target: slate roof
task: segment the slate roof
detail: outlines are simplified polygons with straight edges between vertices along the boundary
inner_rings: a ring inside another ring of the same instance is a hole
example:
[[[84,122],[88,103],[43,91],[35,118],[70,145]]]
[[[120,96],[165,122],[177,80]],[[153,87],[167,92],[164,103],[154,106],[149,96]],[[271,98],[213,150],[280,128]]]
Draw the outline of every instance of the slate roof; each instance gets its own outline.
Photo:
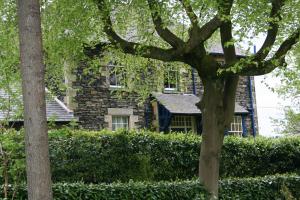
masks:
[[[73,112],[67,108],[65,104],[55,97],[50,97],[49,93],[46,102],[47,119],[49,120],[49,119],[53,120],[57,122],[69,122],[74,119],[75,119],[74,116]],[[8,98],[8,94],[6,93],[2,90],[0,90],[0,100],[1,98],[3,99]],[[0,110],[0,120],[6,119],[5,118],[6,113]],[[18,119],[20,120],[15,120],[18,121],[23,121],[23,119]],[[10,111],[13,113],[11,114],[12,116],[14,111]],[[22,98],[21,95],[20,98]]]
[[[221,45],[217,44],[214,44],[212,45],[207,48],[208,52],[212,54],[216,54],[223,55],[224,53],[223,54],[223,49]],[[246,56],[245,51],[237,47],[235,47],[236,55],[239,56]]]
[[[201,114],[201,111],[197,108],[195,104],[199,102],[200,98],[192,94],[169,94],[157,93],[153,93],[154,98],[167,109],[172,113],[175,114]],[[237,114],[248,113],[248,111],[237,103],[235,103],[235,113]]]

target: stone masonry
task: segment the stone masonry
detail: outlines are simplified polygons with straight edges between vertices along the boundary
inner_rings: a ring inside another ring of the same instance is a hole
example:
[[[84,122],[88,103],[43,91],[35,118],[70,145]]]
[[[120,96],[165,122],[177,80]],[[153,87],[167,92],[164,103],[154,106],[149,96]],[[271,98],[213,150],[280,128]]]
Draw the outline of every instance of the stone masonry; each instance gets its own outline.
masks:
[[[146,127],[149,116],[151,121],[151,105],[149,100],[140,106],[137,95],[123,92],[121,96],[116,95],[116,89],[110,88],[109,79],[108,80],[109,74],[107,68],[103,67],[99,72],[84,71],[84,63],[75,71],[76,78],[72,83],[72,88],[76,91],[74,95],[75,105],[73,108],[75,117],[78,117],[79,123],[82,128],[97,130],[105,128],[111,129],[111,115],[126,115],[130,117],[130,128],[141,128]],[[250,113],[251,105],[249,87],[249,77],[240,77],[239,83],[236,96],[236,102],[248,110],[249,114],[245,118],[248,135],[253,133],[251,126],[252,123]],[[187,82],[185,88],[181,88],[180,92],[192,94],[193,92],[193,85],[191,77],[191,74],[187,75],[185,74]],[[199,76],[194,70],[196,91],[196,95],[200,97],[203,93],[203,88]],[[253,77],[251,77],[254,109],[255,129],[258,130],[256,105],[254,81]],[[146,118],[146,112],[148,113]]]

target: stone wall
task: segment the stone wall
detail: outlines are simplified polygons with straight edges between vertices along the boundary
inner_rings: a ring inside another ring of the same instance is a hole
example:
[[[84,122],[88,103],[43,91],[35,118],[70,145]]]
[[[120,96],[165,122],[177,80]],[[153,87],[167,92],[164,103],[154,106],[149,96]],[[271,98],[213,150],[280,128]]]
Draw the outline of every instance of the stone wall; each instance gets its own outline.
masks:
[[[142,105],[139,105],[137,99],[138,99],[136,95],[130,94],[130,95],[125,92],[116,91],[116,89],[110,89],[107,73],[105,67],[98,73],[92,72],[84,74],[83,67],[79,67],[75,72],[77,76],[76,81],[73,82],[73,88],[77,91],[74,99],[77,105],[74,109],[74,114],[79,120],[79,125],[83,128],[93,130],[97,130],[105,128],[110,129],[112,124],[110,124],[112,115],[128,115],[130,118],[130,128],[140,128],[144,127],[145,123],[145,108],[146,104]],[[117,108],[120,110],[112,110]]]
[[[137,95],[120,92],[121,88],[116,89],[109,87],[108,72],[105,66],[98,72],[92,71],[88,72],[84,72],[84,63],[75,72],[76,76],[76,80],[73,81],[72,85],[73,85],[72,89],[76,91],[74,95],[75,104],[74,111],[74,115],[78,117],[80,126],[87,129],[96,130],[106,128],[111,129],[111,116],[119,113],[120,115],[125,114],[130,117],[130,128],[142,128],[152,123],[151,122],[152,116],[151,105],[148,99],[144,104],[140,105],[139,104]],[[236,96],[236,102],[248,110],[251,108],[250,103],[249,82],[248,77],[241,77],[239,83]],[[186,74],[185,76],[186,84],[186,88],[181,88],[181,92],[192,94],[193,92],[192,74]],[[199,77],[196,71],[194,71],[196,85],[196,95],[201,97],[203,93],[203,86]],[[255,124],[256,130],[258,129],[257,120],[256,103],[254,81],[253,77],[251,77],[253,94],[253,101],[255,110]],[[250,112],[245,119],[248,135],[253,133],[251,126],[252,126]],[[120,109],[113,112],[114,113],[109,113],[114,109]]]

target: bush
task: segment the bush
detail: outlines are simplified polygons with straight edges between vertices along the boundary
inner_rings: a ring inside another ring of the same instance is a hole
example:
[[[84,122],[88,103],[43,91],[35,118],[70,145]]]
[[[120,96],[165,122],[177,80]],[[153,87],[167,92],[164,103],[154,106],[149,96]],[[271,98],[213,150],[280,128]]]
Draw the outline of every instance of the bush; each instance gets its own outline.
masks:
[[[53,182],[72,182],[81,181],[87,183],[96,183],[105,182],[110,183],[116,181],[126,182],[130,180],[139,181],[157,181],[166,180],[189,179],[197,176],[201,137],[195,135],[179,134],[163,134],[144,131],[134,132],[121,131],[117,132],[103,131],[99,132],[79,131],[73,131],[65,129],[50,131],[50,154]],[[224,142],[220,170],[220,174],[222,178],[229,177],[248,177],[270,175],[277,173],[285,173],[292,172],[299,173],[300,169],[300,138],[272,139],[257,138],[256,140],[243,138],[226,137]],[[19,142],[23,134],[7,134],[0,137],[10,137]],[[23,176],[20,180],[26,180]]]
[[[157,182],[159,183],[141,182],[118,183],[108,184],[98,184],[68,183],[58,183],[53,185],[54,199],[59,200],[118,200],[145,199],[176,200],[205,199],[206,195],[205,191],[198,181],[194,180],[195,181]],[[220,199],[261,200],[288,199],[288,197],[300,197],[300,176],[285,176],[281,175],[279,176],[261,177],[259,178],[231,179],[220,181]],[[26,199],[26,191],[25,187],[19,187],[15,193],[15,199],[21,200]]]

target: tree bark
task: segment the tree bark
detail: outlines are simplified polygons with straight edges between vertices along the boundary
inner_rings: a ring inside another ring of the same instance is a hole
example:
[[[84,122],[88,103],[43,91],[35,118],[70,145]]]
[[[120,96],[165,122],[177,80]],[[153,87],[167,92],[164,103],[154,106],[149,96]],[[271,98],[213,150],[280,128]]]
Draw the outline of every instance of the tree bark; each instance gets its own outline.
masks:
[[[44,84],[45,68],[43,62],[41,24],[39,0],[18,0],[18,21],[19,27],[20,49],[21,70],[22,78],[22,88],[24,108],[25,141],[26,157],[26,169],[27,175],[28,197],[29,200],[51,200],[52,198],[50,165],[49,156],[47,125],[46,111],[45,92],[45,82]]]
[[[224,80],[205,80],[204,78],[203,82],[205,90],[203,97],[201,101],[198,106],[202,112],[203,127],[201,149],[199,163],[199,177],[201,182],[210,194],[209,199],[218,199],[218,192],[219,170],[220,162],[221,150],[223,143],[224,135],[226,127],[231,120],[225,120],[233,117],[233,112],[228,112],[224,104],[224,98],[226,94],[226,98],[228,101],[228,94],[225,93],[225,89],[226,85]],[[235,95],[233,95],[231,100],[232,100],[231,104],[234,104],[235,100]],[[234,110],[234,105],[229,107]]]

